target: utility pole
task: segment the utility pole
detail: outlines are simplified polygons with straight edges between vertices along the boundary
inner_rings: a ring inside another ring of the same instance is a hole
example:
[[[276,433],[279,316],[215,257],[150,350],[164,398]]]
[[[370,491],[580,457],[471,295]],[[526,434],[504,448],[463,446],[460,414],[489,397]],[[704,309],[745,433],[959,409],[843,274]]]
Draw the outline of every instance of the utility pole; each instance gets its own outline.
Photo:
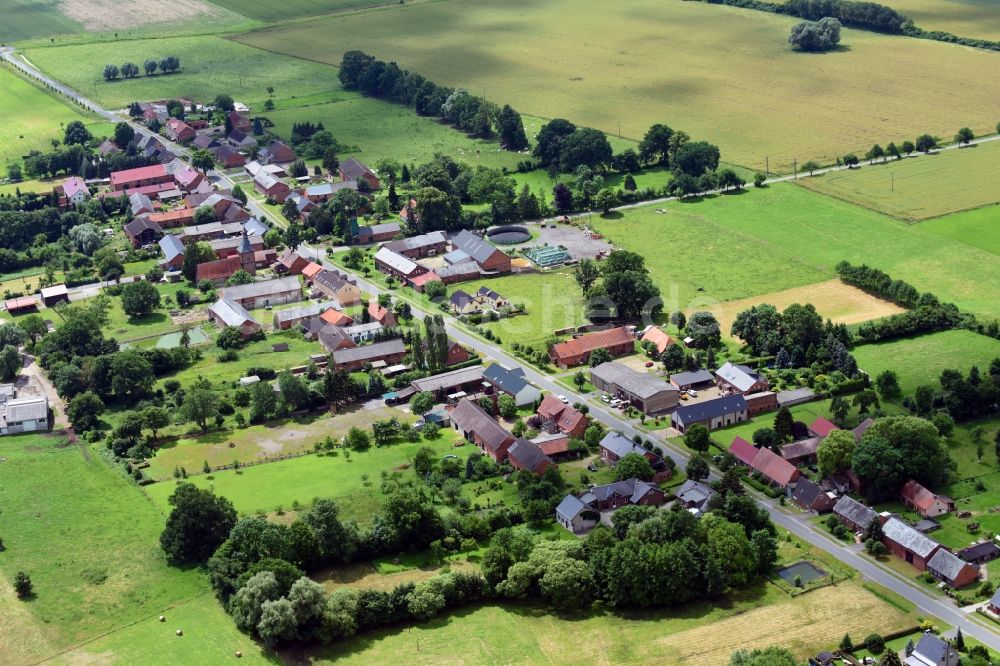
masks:
[[[618,125],[618,138],[621,139],[621,123],[619,120]]]
[[[769,156],[765,156],[765,174],[768,179],[770,175],[769,172]]]
[[[793,180],[797,180],[797,160],[793,158]]]
[[[894,192],[894,172],[891,172],[891,192]]]

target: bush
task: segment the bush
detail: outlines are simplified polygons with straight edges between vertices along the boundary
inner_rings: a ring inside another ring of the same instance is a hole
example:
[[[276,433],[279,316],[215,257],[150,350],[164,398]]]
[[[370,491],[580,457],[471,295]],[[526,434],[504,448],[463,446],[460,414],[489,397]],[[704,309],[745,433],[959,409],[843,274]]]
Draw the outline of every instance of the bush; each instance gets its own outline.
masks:
[[[865,638],[865,647],[875,655],[879,655],[883,653],[885,649],[885,640],[881,635],[874,633]]]
[[[13,581],[13,585],[18,598],[23,600],[32,596],[33,592],[33,585],[29,575],[22,571],[20,571],[15,574]]]

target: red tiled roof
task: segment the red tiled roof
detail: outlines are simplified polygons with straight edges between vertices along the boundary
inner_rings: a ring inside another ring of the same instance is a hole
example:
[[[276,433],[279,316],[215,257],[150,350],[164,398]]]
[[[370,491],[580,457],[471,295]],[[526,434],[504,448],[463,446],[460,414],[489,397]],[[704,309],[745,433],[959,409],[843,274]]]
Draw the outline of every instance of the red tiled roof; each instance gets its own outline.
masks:
[[[821,438],[826,436],[831,432],[839,429],[834,423],[823,417],[819,417],[809,426],[809,430]]]
[[[556,344],[553,348],[553,353],[560,358],[576,356],[592,352],[597,349],[622,345],[634,341],[630,332],[622,326],[612,329],[584,334],[577,338]]]
[[[753,469],[760,471],[767,478],[782,486],[786,486],[793,481],[799,471],[792,465],[769,449],[765,448],[760,448],[757,453],[752,464]]]
[[[323,312],[319,317],[324,321],[335,326],[346,326],[353,323],[353,319],[345,314],[335,309],[331,308]]]
[[[37,307],[37,303],[33,297],[19,297],[17,298],[8,299],[5,303],[5,307],[8,311],[12,311],[20,309],[24,309],[33,307]]]
[[[373,300],[369,302],[367,310],[372,320],[381,323],[386,326],[395,326],[395,317],[388,309],[382,306],[377,301]]]
[[[938,496],[934,493],[926,488],[916,481],[911,479],[905,483],[901,491],[902,498],[920,510],[925,511],[931,508]]]
[[[165,166],[161,164],[160,164],[114,172],[110,174],[110,182],[112,186],[117,184],[131,182],[165,176],[167,175]]]
[[[436,281],[441,281],[440,277],[433,271],[428,272],[409,279],[409,281],[416,286],[422,286],[429,282]]]
[[[740,437],[735,437],[729,448],[729,452],[746,465],[752,465],[759,450],[753,444]]]
[[[673,344],[673,340],[668,334],[658,327],[652,325],[641,338],[644,341],[649,341],[653,342],[657,349],[658,353],[662,354],[669,345]]]
[[[241,268],[242,264],[241,259],[238,254],[227,258],[202,263],[197,266],[196,277],[196,283],[205,280],[217,280],[226,279],[230,277]]]
[[[193,219],[195,211],[193,208],[185,208],[150,214],[148,219],[162,225],[165,223],[178,222],[188,219]]]
[[[559,436],[561,437],[540,441],[535,443],[543,453],[549,456],[567,452],[569,449],[569,436]]]
[[[553,395],[545,395],[537,410],[537,413],[544,418],[552,419],[554,420],[562,411],[566,405]]]
[[[574,408],[565,404],[557,398],[551,395],[547,395],[543,399],[537,411],[539,415],[556,423],[560,430],[567,433],[572,432],[578,428],[581,423],[585,422],[587,417],[582,413]]]
[[[323,270],[322,266],[314,262],[311,262],[302,269],[301,274],[310,279]]]

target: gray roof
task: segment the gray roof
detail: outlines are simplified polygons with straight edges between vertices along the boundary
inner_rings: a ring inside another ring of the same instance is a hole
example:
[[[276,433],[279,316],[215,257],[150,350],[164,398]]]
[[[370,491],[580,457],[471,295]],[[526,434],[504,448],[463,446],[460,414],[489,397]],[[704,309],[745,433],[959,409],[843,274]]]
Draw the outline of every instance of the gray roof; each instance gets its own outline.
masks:
[[[551,462],[551,459],[540,449],[538,445],[524,438],[518,438],[511,446],[508,450],[508,456],[514,458],[519,464],[528,469],[533,471],[540,465],[545,462]]]
[[[375,175],[373,171],[363,163],[353,157],[349,157],[339,165],[340,170],[351,179],[355,180],[367,174]]]
[[[43,395],[41,396],[32,396],[6,400],[3,418],[4,423],[20,423],[25,421],[46,419],[48,415],[48,404],[47,397]]]
[[[620,363],[614,362],[606,362],[590,370],[592,375],[599,378],[608,383],[616,385],[625,391],[641,399],[647,399],[664,392],[671,392],[676,393],[678,389],[653,375],[638,372]]]
[[[321,303],[317,303],[276,311],[274,314],[274,322],[280,322],[294,320],[315,316],[330,308],[334,307],[334,303],[330,301]]]
[[[198,225],[190,225],[185,227],[181,234],[182,238],[200,237],[200,236],[220,233],[224,235],[232,235],[242,232],[243,227],[239,222],[223,223],[217,221]]]
[[[856,441],[858,443],[870,427],[875,423],[875,419],[871,418],[867,418],[851,431]]]
[[[243,223],[243,227],[247,234],[263,237],[265,233],[269,230],[269,226],[256,218],[252,218]]]
[[[841,516],[852,523],[863,528],[867,527],[871,522],[877,518],[877,514],[874,510],[846,495],[843,495],[834,506],[833,511],[836,515]]]
[[[246,230],[245,229],[239,243],[239,246],[237,250],[238,254],[248,254],[254,252],[253,247],[248,237]]]
[[[914,655],[920,655],[926,660],[933,664],[949,664],[948,658],[949,653],[956,654],[951,645],[942,639],[928,632],[923,635],[917,644],[914,649]]]
[[[585,496],[592,496],[598,501],[604,501],[612,497],[619,496],[628,498],[630,503],[636,503],[650,491],[657,488],[655,484],[639,480],[635,478],[631,478],[604,485],[594,486]]]
[[[336,271],[326,270],[322,270],[313,277],[313,282],[320,284],[330,289],[336,291],[346,285],[354,284],[352,281],[342,274]]]
[[[886,521],[882,527],[884,536],[917,555],[924,558],[929,557],[934,550],[940,546],[937,542],[921,533],[900,519],[893,517]]]
[[[382,246],[396,252],[411,250],[447,242],[444,232],[440,231],[435,231],[429,233],[411,237],[389,241]]]
[[[157,222],[150,220],[147,215],[140,215],[125,225],[123,229],[128,235],[137,236],[147,230],[151,230],[162,235],[163,230]]]
[[[601,447],[609,450],[620,458],[629,453],[636,452],[642,454],[646,453],[643,448],[636,446],[632,440],[617,432],[608,432],[600,442]]]
[[[524,368],[518,367],[509,369],[503,366],[494,363],[487,367],[483,373],[483,377],[495,385],[503,391],[514,396],[530,384],[525,376]]]
[[[727,362],[717,370],[715,374],[741,391],[749,390],[759,379],[748,366],[738,365]]]
[[[967,561],[972,561],[988,557],[992,557],[1000,552],[1000,548],[992,541],[984,541],[962,549],[957,554]]]
[[[387,341],[353,348],[338,350],[333,353],[334,360],[335,364],[340,364],[361,361],[366,361],[392,355],[405,353],[405,348],[401,339],[394,339]]]
[[[467,230],[462,230],[450,240],[456,249],[462,251],[477,262],[481,264],[488,260],[498,249],[488,242]]]
[[[362,233],[373,235],[378,235],[386,233],[397,233],[401,231],[401,226],[399,222],[388,222],[372,225],[364,225],[359,227],[359,235]]]
[[[781,446],[781,456],[787,460],[791,460],[810,456],[816,454],[820,443],[820,438],[816,437],[811,437]]]
[[[467,293],[460,289],[452,293],[449,299],[450,303],[457,307],[461,308],[473,301],[473,297]]]
[[[467,262],[438,267],[433,270],[442,279],[454,276],[465,276],[478,275],[480,272],[479,265],[472,261]]]
[[[928,568],[938,573],[946,579],[950,581],[955,579],[962,571],[964,567],[969,566],[975,567],[978,565],[969,564],[944,548],[939,548],[927,563]]]
[[[781,391],[777,393],[778,405],[792,405],[811,400],[815,395],[812,389],[806,387],[791,390]]]
[[[802,477],[797,481],[795,489],[793,493],[792,498],[804,506],[809,507],[813,504],[820,495],[825,494],[821,487],[817,484],[806,478]]]
[[[375,260],[380,261],[397,271],[405,275],[409,275],[418,269],[418,264],[406,257],[392,250],[385,246],[379,249],[375,255]]]
[[[705,369],[699,369],[699,370],[683,372],[670,375],[670,382],[680,386],[686,386],[704,383],[713,381],[714,377],[711,372]]]
[[[695,504],[698,509],[704,509],[710,499],[718,493],[708,485],[698,481],[686,480],[675,492],[677,498],[687,504]]]
[[[485,368],[481,365],[477,365],[420,379],[415,380],[411,383],[416,390],[432,392],[482,380]]]
[[[1000,607],[1000,588],[998,588],[991,598],[989,604],[996,607]]]
[[[238,303],[225,298],[221,298],[210,307],[210,311],[220,319],[228,326],[238,327],[248,322],[260,324]]]
[[[737,394],[722,397],[691,405],[682,406],[674,413],[674,417],[679,423],[686,424],[707,420],[728,414],[737,413],[748,409],[743,395]]]
[[[133,214],[137,214],[143,210],[143,209],[154,210],[153,204],[147,195],[138,193],[135,193],[129,196],[130,207]]]
[[[461,250],[454,250],[443,255],[444,260],[449,264],[458,264],[467,262],[471,260],[471,258],[468,254]]]
[[[450,415],[451,419],[458,429],[464,432],[473,433],[484,442],[485,446],[491,450],[495,450],[514,437],[477,404],[469,399],[462,399]]]
[[[171,234],[166,234],[159,241],[159,246],[166,260],[170,261],[179,255],[183,255],[185,249],[178,236]]]
[[[590,508],[579,499],[571,493],[564,498],[556,508],[556,514],[571,522],[577,515]]]
[[[224,288],[220,294],[229,300],[241,300],[249,298],[257,298],[287,292],[300,290],[300,283],[296,275],[278,279]]]

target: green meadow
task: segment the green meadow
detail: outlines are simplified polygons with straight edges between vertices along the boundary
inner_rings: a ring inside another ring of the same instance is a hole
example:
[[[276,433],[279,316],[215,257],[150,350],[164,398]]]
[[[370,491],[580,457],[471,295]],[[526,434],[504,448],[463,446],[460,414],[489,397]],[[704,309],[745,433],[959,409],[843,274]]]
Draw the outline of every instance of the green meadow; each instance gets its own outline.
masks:
[[[241,0],[210,0],[213,4],[231,10],[249,18],[261,21],[282,21],[362,8],[395,4],[386,0],[257,0],[251,3]]]
[[[920,228],[924,231],[986,251],[1000,257],[1000,205],[993,205],[921,222]]]

